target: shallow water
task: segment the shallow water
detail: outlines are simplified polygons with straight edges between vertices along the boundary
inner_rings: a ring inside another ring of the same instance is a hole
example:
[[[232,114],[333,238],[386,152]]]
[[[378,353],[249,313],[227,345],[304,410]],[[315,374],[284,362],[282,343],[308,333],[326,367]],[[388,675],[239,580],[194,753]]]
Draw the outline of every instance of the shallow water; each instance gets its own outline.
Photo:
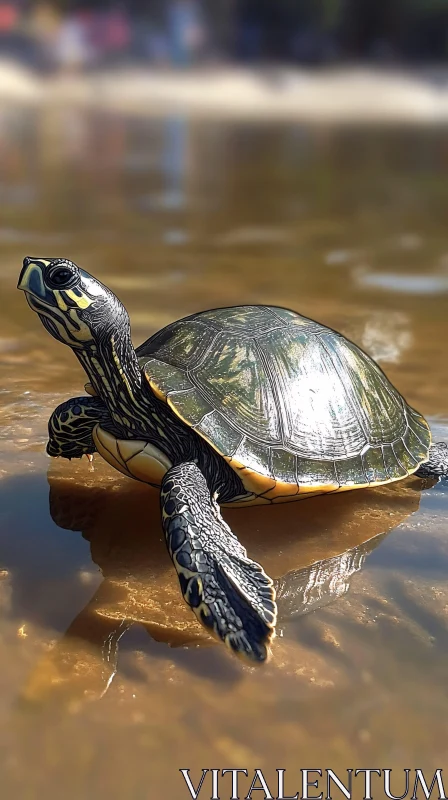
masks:
[[[446,373],[448,246],[446,238],[446,132],[425,130],[331,130],[282,125],[194,123],[180,117],[138,120],[48,108],[44,111],[3,110],[0,120],[1,375],[0,510],[0,738],[2,797],[99,798],[178,798],[190,796],[178,768],[190,768],[196,784],[202,768],[259,768],[274,787],[275,768],[286,768],[292,795],[299,787],[300,768],[386,767],[433,769],[444,766],[447,724],[448,490],[444,484],[429,488],[413,477],[400,484],[277,507],[226,511],[226,518],[252,554],[277,581],[280,619],[270,663],[258,669],[243,665],[207,637],[182,602],[160,530],[157,493],[127,479],[100,462],[52,462],[44,455],[47,416],[60,401],[83,390],[84,377],[72,353],[47,336],[15,287],[23,255],[67,256],[113,287],[130,311],[136,344],[173,319],[209,307],[253,302],[286,305],[341,331],[374,355],[409,402],[429,417],[437,438],[448,440]],[[229,775],[220,786],[221,798],[231,796]],[[205,781],[201,796],[211,796]]]

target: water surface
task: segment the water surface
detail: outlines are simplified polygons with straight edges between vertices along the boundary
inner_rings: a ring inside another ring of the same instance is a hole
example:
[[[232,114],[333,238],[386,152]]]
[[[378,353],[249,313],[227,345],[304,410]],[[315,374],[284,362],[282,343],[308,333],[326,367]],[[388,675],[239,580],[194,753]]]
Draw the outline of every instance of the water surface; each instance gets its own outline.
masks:
[[[115,290],[130,311],[136,345],[171,320],[205,308],[245,303],[286,305],[343,332],[373,354],[409,402],[429,417],[438,438],[448,439],[446,385],[448,246],[446,238],[446,132],[439,130],[333,130],[289,125],[195,122],[176,116],[153,120],[53,109],[29,111],[2,111],[0,155],[1,424],[0,463],[0,738],[2,797],[97,798],[177,798],[189,796],[178,770],[189,766],[196,781],[202,768],[261,768],[269,779],[282,767],[294,778],[302,767],[330,767],[343,773],[348,767],[443,767],[447,732],[448,489],[442,484],[431,488],[412,478],[400,484],[277,507],[226,511],[226,518],[252,554],[277,581],[280,619],[270,663],[258,670],[240,663],[206,636],[182,601],[162,537],[156,492],[132,482],[102,463],[50,461],[45,455],[46,422],[53,408],[66,397],[82,392],[84,375],[71,352],[48,337],[15,287],[23,255],[66,256],[92,272]]]

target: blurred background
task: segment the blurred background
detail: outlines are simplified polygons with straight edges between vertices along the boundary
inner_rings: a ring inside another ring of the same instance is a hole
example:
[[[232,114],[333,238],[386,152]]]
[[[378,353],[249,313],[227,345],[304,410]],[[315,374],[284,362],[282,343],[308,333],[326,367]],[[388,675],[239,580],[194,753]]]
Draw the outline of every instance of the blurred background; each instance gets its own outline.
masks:
[[[91,2],[76,0],[55,3],[26,0],[0,2],[0,31],[2,51],[31,66],[47,72],[68,68],[87,69],[109,65],[140,62],[151,67],[161,66],[182,67],[213,62],[310,64],[317,65],[355,61],[382,63],[442,62],[447,56],[448,9],[445,0],[393,0],[383,3],[372,0],[221,0],[131,0],[125,3]]]
[[[216,766],[291,770],[293,794],[299,765],[331,766],[343,776],[348,765],[365,763],[438,769],[446,756],[448,678],[446,484],[423,492],[419,481],[271,508],[226,511],[226,518],[249,550],[279,582],[284,596],[271,663],[259,671],[242,665],[205,638],[181,601],[159,526],[158,493],[118,475],[105,464],[69,463],[46,458],[47,418],[58,403],[83,392],[84,376],[72,352],[48,336],[15,287],[24,255],[67,257],[97,276],[119,296],[129,311],[136,345],[173,320],[206,308],[251,303],[286,306],[341,331],[374,357],[412,405],[428,416],[438,438],[448,440],[447,370],[448,220],[448,0],[133,0],[129,2],[0,2],[0,731],[0,769],[3,798],[180,798],[178,767],[198,768]],[[306,597],[323,600],[310,611]]]

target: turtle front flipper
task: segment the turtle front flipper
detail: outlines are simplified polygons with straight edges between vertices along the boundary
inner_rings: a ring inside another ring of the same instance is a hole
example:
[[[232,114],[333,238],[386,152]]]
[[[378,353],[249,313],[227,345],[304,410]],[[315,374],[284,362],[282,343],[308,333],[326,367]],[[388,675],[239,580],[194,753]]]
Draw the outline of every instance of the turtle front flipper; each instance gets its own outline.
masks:
[[[183,597],[202,624],[236,653],[253,661],[261,662],[267,659],[269,642],[273,635],[277,612],[273,584],[260,565],[248,558],[246,551],[221,516],[218,504],[212,495],[204,475],[194,462],[186,462],[168,469],[163,479],[161,489],[162,522],[170,555],[177,571]]]
[[[110,415],[103,401],[98,397],[89,396],[72,398],[58,406],[52,414],[48,423],[48,432],[49,438],[46,450],[51,457],[79,458],[83,455],[90,455],[96,452],[96,447],[92,436],[94,427],[99,423],[104,423],[110,420]]]

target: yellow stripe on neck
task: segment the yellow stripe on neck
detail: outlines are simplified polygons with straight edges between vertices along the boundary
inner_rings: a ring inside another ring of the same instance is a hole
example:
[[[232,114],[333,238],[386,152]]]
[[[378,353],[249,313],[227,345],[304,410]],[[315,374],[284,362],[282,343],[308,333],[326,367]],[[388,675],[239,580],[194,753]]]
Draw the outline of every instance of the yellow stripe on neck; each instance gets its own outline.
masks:
[[[114,337],[112,335],[111,340],[112,352],[114,360],[120,375],[122,379],[125,384],[129,394],[133,401],[135,402],[135,398],[132,390],[131,385],[124,371],[117,353],[115,347]]]

